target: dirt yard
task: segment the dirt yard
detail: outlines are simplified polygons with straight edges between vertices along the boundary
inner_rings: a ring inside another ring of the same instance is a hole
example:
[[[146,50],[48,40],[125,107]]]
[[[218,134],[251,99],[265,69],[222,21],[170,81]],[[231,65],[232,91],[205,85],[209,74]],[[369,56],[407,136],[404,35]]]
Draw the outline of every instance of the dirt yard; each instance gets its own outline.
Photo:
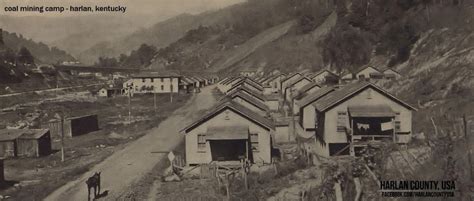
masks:
[[[182,142],[183,138],[179,131],[185,125],[201,114],[205,110],[213,106],[215,101],[212,95],[212,86],[202,89],[201,93],[194,95],[184,106],[172,113],[164,114],[168,117],[156,127],[150,130],[146,131],[146,135],[128,144],[121,149],[114,150],[114,153],[98,164],[86,170],[84,174],[70,182],[62,186],[45,198],[45,200],[82,200],[86,199],[87,191],[84,181],[95,172],[101,172],[103,200],[107,200],[126,199],[129,195],[129,188],[149,173],[166,155],[159,152],[167,152],[171,150]],[[151,108],[144,105],[143,107]]]
[[[0,195],[9,197],[14,200],[41,200],[56,189],[70,181],[75,180],[100,162],[106,160],[109,156],[122,150],[144,135],[151,132],[150,129],[155,128],[178,108],[182,107],[190,99],[196,99],[190,95],[174,95],[172,104],[169,95],[157,95],[157,112],[154,111],[154,95],[142,95],[133,97],[131,103],[132,123],[128,122],[128,97],[100,98],[93,96],[88,92],[71,92],[52,97],[43,98],[39,101],[35,100],[30,102],[24,101],[16,111],[0,112],[0,124],[10,124],[23,118],[26,112],[40,111],[42,124],[52,118],[57,111],[63,112],[68,116],[78,116],[86,114],[98,114],[100,130],[95,132],[65,140],[65,147],[66,153],[65,162],[60,162],[60,140],[53,137],[53,147],[54,153],[46,157],[32,158],[9,159],[5,161],[5,178],[15,184],[13,187],[5,188],[0,191]],[[79,199],[72,200],[84,200],[86,193]]]

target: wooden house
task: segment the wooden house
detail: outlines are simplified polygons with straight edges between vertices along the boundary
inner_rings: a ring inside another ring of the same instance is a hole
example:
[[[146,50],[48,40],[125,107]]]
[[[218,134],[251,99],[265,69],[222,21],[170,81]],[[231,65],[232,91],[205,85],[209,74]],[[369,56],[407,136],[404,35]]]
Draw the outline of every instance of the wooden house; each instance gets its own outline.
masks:
[[[332,84],[336,84],[339,79],[339,76],[332,72],[326,69],[317,73],[310,77],[313,81],[319,84],[324,84],[328,83]]]
[[[18,150],[17,153],[19,157],[37,157],[49,155],[52,151],[52,147],[50,131],[47,129],[24,129],[22,135],[18,137],[17,142],[18,142],[17,147]]]
[[[238,164],[241,159],[246,158],[255,163],[271,163],[272,153],[272,136],[275,131],[272,121],[263,117],[247,108],[230,100],[216,107],[205,115],[184,128],[181,132],[185,134],[186,163],[189,165],[203,164],[207,164],[213,161],[220,162],[233,162]]]
[[[133,88],[133,93],[179,93],[179,87],[180,79],[183,77],[175,73],[157,72],[146,72],[138,74],[132,76]]]
[[[258,84],[257,84],[253,82],[248,79],[243,79],[238,82],[234,83],[227,91],[226,94],[231,93],[236,89],[239,87],[246,87],[250,89],[259,93],[263,93],[263,87]]]
[[[383,75],[379,70],[373,67],[369,66],[368,66],[366,67],[365,67],[360,70],[355,74],[357,79],[360,80],[365,80],[370,79],[372,78],[379,79],[380,75]],[[382,77],[383,79],[383,76]]]
[[[100,97],[111,97],[118,96],[122,94],[122,88],[112,87],[104,87],[99,90],[98,95]]]
[[[319,89],[315,92],[307,94],[307,95],[302,98],[297,102],[296,107],[299,111],[296,113],[299,115],[298,122],[297,126],[300,126],[302,131],[305,132],[312,132],[308,135],[314,135],[315,129],[316,116],[316,112],[315,108],[312,104],[321,98],[329,94],[335,90],[333,87],[324,87],[320,89]]]
[[[297,80],[301,77],[303,77],[304,76],[299,73],[294,73],[287,76],[287,77],[282,80],[281,81],[279,90],[283,95],[284,91],[288,85],[292,83],[296,80]]]
[[[283,93],[286,101],[290,103],[292,102],[292,99],[293,95],[298,93],[298,89],[299,90],[304,87],[304,86],[313,82],[312,80],[306,77],[302,76],[297,79],[295,79],[290,83],[288,83],[284,89]]]
[[[64,122],[64,133],[65,137],[73,137],[86,134],[95,131],[99,130],[99,126],[98,117],[97,115],[86,115],[82,116],[78,116],[74,117],[66,118]],[[61,135],[61,125],[60,121],[56,119],[51,119],[48,124],[48,128],[50,131],[52,136],[55,136],[60,137]]]
[[[402,75],[398,72],[393,69],[387,69],[383,71],[383,73],[386,79],[396,80],[402,77]]]
[[[23,132],[19,129],[0,129],[0,157],[5,158],[12,157],[16,157],[18,149],[17,148],[17,138],[23,134]]]
[[[318,83],[314,82],[311,82],[304,86],[300,89],[294,94],[292,94],[293,104],[293,114],[297,115],[299,111],[298,102],[303,98],[309,94],[311,94],[319,90],[321,87]]]
[[[229,96],[225,96],[224,99],[229,99],[257,113],[262,116],[268,116],[268,114],[270,110],[268,106],[263,102],[241,91],[238,91],[238,92],[230,94]]]
[[[281,92],[281,85],[282,81],[287,77],[283,74],[278,74],[269,79],[262,83],[265,84],[269,84],[273,89],[275,91]]]
[[[358,82],[344,87],[321,98],[312,104],[315,108],[316,114],[315,120],[316,142],[312,144],[315,153],[325,156],[342,155],[346,154],[355,155],[365,146],[370,142],[385,140],[393,141],[395,143],[408,143],[412,136],[412,112],[417,110],[415,108],[379,87],[369,82]]]

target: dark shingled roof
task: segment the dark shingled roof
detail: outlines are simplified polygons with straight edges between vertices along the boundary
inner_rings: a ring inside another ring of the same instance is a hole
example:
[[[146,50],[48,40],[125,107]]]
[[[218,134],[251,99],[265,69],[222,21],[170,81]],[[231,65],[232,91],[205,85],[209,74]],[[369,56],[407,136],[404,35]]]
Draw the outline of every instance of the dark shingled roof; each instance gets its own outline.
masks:
[[[0,141],[11,141],[19,138],[22,139],[38,139],[40,138],[50,130],[48,129],[0,129]]]
[[[24,130],[22,129],[0,129],[0,141],[12,141],[16,139],[23,134]]]
[[[248,139],[249,137],[249,127],[247,126],[240,125],[237,125],[233,126],[216,126],[208,127],[206,134],[206,140],[227,140],[244,139]]]
[[[345,100],[360,92],[369,87],[385,95],[395,101],[399,103],[409,109],[416,110],[414,107],[404,102],[377,86],[369,82],[363,81],[348,85],[334,92],[329,95],[324,97],[313,103],[313,107],[314,105],[317,111],[325,111]]]
[[[244,93],[239,91],[239,92],[233,94],[229,96],[232,100],[235,97],[239,97],[249,102],[253,105],[265,111],[269,111],[269,108],[263,103],[255,98],[248,95]]]
[[[192,123],[180,131],[186,133],[195,128],[213,117],[217,115],[221,112],[227,109],[229,109],[239,114],[250,121],[251,121],[259,125],[268,130],[274,130],[274,125],[272,121],[262,116],[243,106],[233,101],[228,101],[219,105],[207,113],[197,120]]]
[[[282,82],[282,83],[288,80],[297,75],[298,75],[302,77],[303,77],[303,75],[299,73],[295,73],[288,75],[288,76],[280,82]]]
[[[309,82],[313,82],[313,80],[311,80],[311,79],[304,76],[300,77],[298,79],[293,81],[287,85],[286,84],[285,90],[291,87],[301,81],[305,79],[309,81]]]
[[[320,75],[321,74],[325,72],[329,72],[330,74],[334,76],[339,77],[338,75],[326,69],[321,71],[320,71],[317,73],[309,77],[312,78],[313,78]]]
[[[320,89],[313,93],[308,94],[296,103],[300,108],[302,108],[306,106],[332,92],[335,90],[333,87],[324,87]]]
[[[222,84],[226,85],[229,84],[237,79],[244,79],[242,77],[236,76],[237,77],[233,77],[222,83]]]
[[[264,102],[265,100],[266,102],[266,97],[262,94],[260,93],[262,92],[258,92],[245,86],[240,86],[236,88],[230,93],[226,95],[230,96],[235,93],[239,92],[241,90],[245,91],[256,98]]]
[[[265,84],[271,82],[276,79],[282,76],[285,77],[285,75],[280,73],[281,74],[276,75],[272,77],[271,77],[263,82]]]
[[[306,97],[306,92],[314,88],[315,87],[321,88],[321,86],[317,85],[319,84],[315,82],[311,82],[309,83],[301,88],[302,89],[298,90],[297,94],[294,95],[294,98],[298,100],[304,97],[305,95]]]
[[[231,86],[231,88],[227,91],[230,91],[235,88],[240,86],[245,83],[246,84],[250,85],[251,86],[260,91],[263,91],[263,87],[259,85],[257,85],[254,83],[250,81],[246,81],[248,80],[246,79],[239,81]]]

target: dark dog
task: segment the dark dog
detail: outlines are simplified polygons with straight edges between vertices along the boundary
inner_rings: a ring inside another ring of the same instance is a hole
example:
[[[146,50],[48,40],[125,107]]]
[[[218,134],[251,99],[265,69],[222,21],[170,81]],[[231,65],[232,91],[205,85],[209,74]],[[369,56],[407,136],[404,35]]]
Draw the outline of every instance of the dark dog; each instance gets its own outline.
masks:
[[[93,176],[88,178],[86,182],[88,190],[88,201],[90,201],[90,192],[91,188],[94,188],[94,198],[95,200],[100,193],[100,176],[101,172],[96,172]]]

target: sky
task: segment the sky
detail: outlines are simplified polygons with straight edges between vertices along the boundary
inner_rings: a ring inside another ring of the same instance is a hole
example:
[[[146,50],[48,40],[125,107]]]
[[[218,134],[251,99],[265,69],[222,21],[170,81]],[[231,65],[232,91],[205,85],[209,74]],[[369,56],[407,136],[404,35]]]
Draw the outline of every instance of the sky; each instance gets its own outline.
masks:
[[[169,17],[184,13],[195,14],[210,10],[214,10],[225,7],[229,5],[244,1],[246,0],[0,0],[0,15],[21,16],[41,15],[42,16],[57,16],[78,15],[78,13],[72,13],[65,12],[61,13],[51,13],[21,12],[5,12],[5,6],[24,6],[28,5],[45,6],[90,6],[94,7],[95,5],[102,6],[126,6],[127,10],[125,14],[118,14],[121,15],[125,15],[129,17],[142,15],[157,17]],[[80,15],[91,14],[89,13],[79,13]]]

